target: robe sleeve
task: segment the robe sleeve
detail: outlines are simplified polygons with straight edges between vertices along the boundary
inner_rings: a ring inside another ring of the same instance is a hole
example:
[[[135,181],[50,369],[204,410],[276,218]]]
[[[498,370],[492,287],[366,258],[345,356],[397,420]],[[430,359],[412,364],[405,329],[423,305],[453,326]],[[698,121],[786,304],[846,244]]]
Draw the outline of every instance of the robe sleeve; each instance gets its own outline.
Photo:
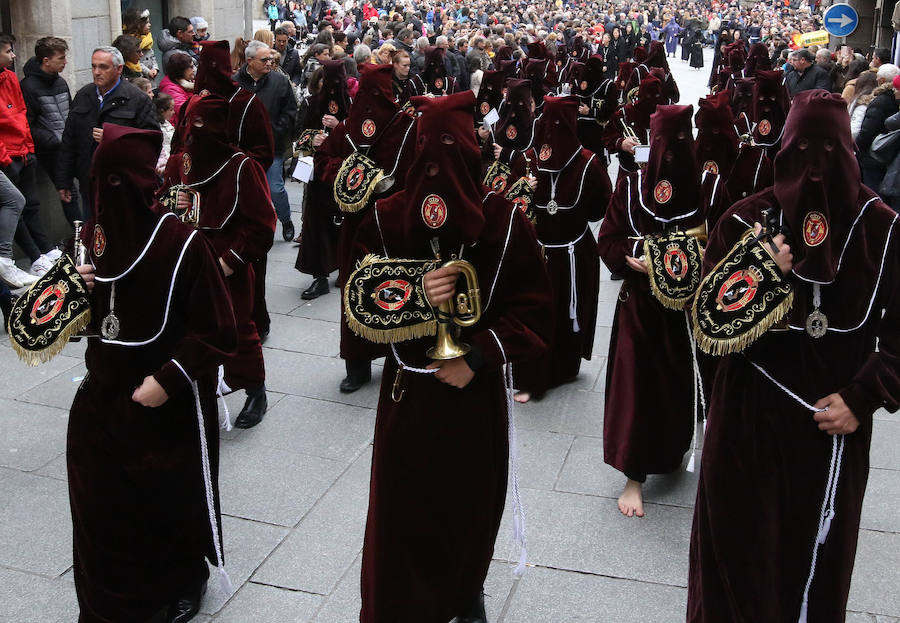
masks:
[[[478,368],[484,370],[499,369],[504,363],[533,359],[540,356],[548,349],[553,328],[551,290],[545,263],[541,256],[533,226],[518,209],[512,207],[512,225],[510,239],[498,274],[496,287],[491,298],[489,315],[496,318],[488,327],[478,326],[469,339],[480,360]],[[490,295],[491,284],[480,284],[484,303]]]
[[[587,195],[586,200],[588,222],[597,222],[604,217],[612,195],[612,188],[605,162],[600,155],[594,157],[590,164],[585,180]]]
[[[636,257],[640,255],[639,245],[641,241],[637,240],[629,240],[628,236],[635,234],[628,225],[627,208],[624,198],[625,184],[629,183],[628,178],[623,178],[611,200],[598,234],[598,250],[601,258],[611,272],[621,274],[628,270],[625,257],[632,256]]]
[[[264,257],[272,245],[275,228],[276,216],[269,192],[265,173],[257,162],[248,158],[244,163],[239,173],[239,189],[238,205],[240,222],[229,228],[233,235],[227,251],[222,253],[222,260],[235,271],[243,265],[256,261]]]
[[[882,407],[893,413],[900,407],[900,284],[897,279],[900,269],[900,258],[897,247],[897,238],[895,234],[888,257],[893,259],[891,271],[882,282],[889,290],[881,304],[884,313],[880,320],[878,328],[878,351],[870,354],[864,365],[849,384],[838,392],[856,417],[864,424],[871,423],[873,412]]]
[[[622,117],[621,110],[615,112],[604,130],[603,135],[603,143],[607,150],[612,153],[620,151],[621,144],[624,139],[624,135],[621,121]]]
[[[320,181],[330,185],[334,184],[339,170],[345,159],[349,154],[349,147],[345,139],[346,128],[343,121],[329,135],[316,151],[314,157],[314,170],[316,178]]]
[[[237,334],[230,296],[210,244],[203,235],[196,233],[189,245],[178,278],[173,308],[185,330],[185,334],[175,347],[171,358],[153,376],[170,397],[182,391],[189,391],[193,380],[203,376],[213,376],[217,367],[237,348]]]

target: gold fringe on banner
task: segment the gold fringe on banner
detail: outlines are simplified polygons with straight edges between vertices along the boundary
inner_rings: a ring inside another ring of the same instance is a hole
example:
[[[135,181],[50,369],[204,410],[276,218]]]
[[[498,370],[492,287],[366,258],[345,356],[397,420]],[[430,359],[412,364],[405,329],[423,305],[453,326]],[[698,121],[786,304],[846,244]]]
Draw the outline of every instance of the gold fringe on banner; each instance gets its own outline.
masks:
[[[353,152],[342,164],[337,174],[333,188],[333,196],[341,211],[349,213],[354,213],[363,209],[368,203],[378,184],[384,177],[384,172],[372,160],[358,152]],[[354,172],[362,177],[355,189],[349,189],[350,177]]]
[[[643,245],[645,258],[648,263],[648,273],[651,292],[656,299],[666,308],[679,311],[684,310],[695,294],[700,284],[700,276],[702,269],[703,250],[696,241],[685,240],[684,249],[690,263],[687,276],[690,281],[682,289],[686,292],[680,297],[671,292],[672,288],[666,288],[669,292],[664,292],[660,285],[660,280],[664,285],[668,285],[661,273],[665,268],[663,255],[658,249],[674,238],[688,238],[680,232],[676,232],[671,236],[663,236],[654,238],[649,236],[645,237]]]
[[[10,339],[12,346],[19,358],[29,366],[34,367],[51,360],[62,351],[70,339],[87,327],[91,320],[91,311],[90,307],[82,312],[44,348],[36,351],[23,348],[15,339]]]

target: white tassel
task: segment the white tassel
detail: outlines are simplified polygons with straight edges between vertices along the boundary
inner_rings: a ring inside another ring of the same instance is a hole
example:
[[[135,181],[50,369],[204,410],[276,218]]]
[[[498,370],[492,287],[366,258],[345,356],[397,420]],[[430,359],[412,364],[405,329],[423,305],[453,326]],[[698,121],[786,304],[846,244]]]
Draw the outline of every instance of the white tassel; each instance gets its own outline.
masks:
[[[835,514],[833,510],[829,510],[827,513],[821,528],[818,534],[817,541],[820,544],[824,544],[827,538],[830,531],[832,520]]]
[[[224,398],[225,395],[232,392],[232,390],[227,384],[224,379],[224,366],[220,365],[218,368],[217,390],[217,396],[220,400],[223,408],[223,414],[219,418],[220,429],[227,431],[233,430],[230,414],[227,404]]]
[[[527,547],[524,510],[521,500],[519,488],[517,466],[517,437],[514,412],[514,398],[512,363],[506,363],[505,381],[507,397],[510,473],[513,503],[513,532],[514,542],[519,545],[520,551],[517,565],[513,572],[515,578],[520,578],[526,573]]]
[[[575,247],[575,243],[568,244],[568,251],[570,270],[570,299],[569,316],[573,323],[573,331],[576,333],[580,332],[580,326],[577,319],[577,295],[576,272],[576,265],[574,253]]]
[[[799,617],[798,619],[798,623],[807,623],[808,605],[808,601],[804,601],[802,604]]]
[[[686,471],[693,473],[695,470],[695,460],[696,450],[692,450],[692,452],[687,465]]]

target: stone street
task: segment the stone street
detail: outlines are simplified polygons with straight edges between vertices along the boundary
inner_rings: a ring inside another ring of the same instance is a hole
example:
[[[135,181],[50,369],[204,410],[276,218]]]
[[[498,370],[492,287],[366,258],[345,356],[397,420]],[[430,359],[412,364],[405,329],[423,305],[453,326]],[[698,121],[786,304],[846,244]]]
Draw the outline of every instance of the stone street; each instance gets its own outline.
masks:
[[[335,291],[308,303],[298,296],[311,279],[293,269],[297,245],[282,242],[280,229],[269,257],[268,300],[273,326],[265,351],[270,410],[262,424],[251,430],[222,433],[220,475],[226,561],[237,592],[228,599],[212,581],[197,623],[349,623],[358,620],[360,564],[380,367],[376,366],[373,382],[352,395],[337,392],[345,368],[338,356],[339,297]],[[550,393],[544,400],[515,407],[519,436],[520,480],[527,519],[530,569],[523,579],[514,582],[509,558],[514,557],[511,516],[504,519],[485,589],[490,621],[498,623],[676,623],[684,620],[690,527],[697,475],[683,471],[650,479],[645,489],[646,518],[629,520],[618,512],[615,501],[625,478],[603,462],[602,442],[606,356],[618,287],[604,268],[593,360],[584,363],[578,380]],[[61,356],[35,369],[24,366],[4,338],[0,347],[0,622],[47,623],[76,621],[77,609],[72,573],[72,541],[65,468],[65,445],[68,408],[84,373],[83,344],[70,344]],[[876,413],[869,480],[848,614],[850,623],[897,623],[900,614],[900,416]],[[704,91],[711,57],[707,53],[707,67],[697,73],[680,60],[670,59],[685,103],[695,104]],[[294,210],[300,211],[300,184],[288,183]],[[242,392],[227,399],[233,418],[243,403]]]

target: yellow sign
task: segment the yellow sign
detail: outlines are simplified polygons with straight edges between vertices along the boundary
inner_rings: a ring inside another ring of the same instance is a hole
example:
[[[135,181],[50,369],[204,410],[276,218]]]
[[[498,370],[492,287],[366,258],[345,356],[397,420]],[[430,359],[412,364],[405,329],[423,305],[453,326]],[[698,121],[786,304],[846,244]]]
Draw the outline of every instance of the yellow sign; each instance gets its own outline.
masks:
[[[793,36],[793,40],[797,47],[807,47],[813,45],[827,45],[829,42],[829,35],[827,31],[823,30],[820,30],[808,33],[798,33]]]

